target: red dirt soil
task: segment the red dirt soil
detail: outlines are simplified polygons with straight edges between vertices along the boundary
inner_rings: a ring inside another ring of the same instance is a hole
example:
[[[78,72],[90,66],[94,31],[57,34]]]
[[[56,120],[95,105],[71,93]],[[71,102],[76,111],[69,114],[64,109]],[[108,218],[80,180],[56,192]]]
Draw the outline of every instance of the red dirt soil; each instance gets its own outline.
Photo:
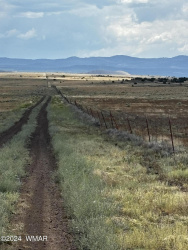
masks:
[[[69,222],[65,211],[60,191],[52,177],[53,173],[56,168],[56,162],[51,149],[50,136],[48,130],[48,124],[46,108],[50,100],[50,98],[43,106],[38,116],[38,124],[36,129],[32,136],[30,147],[30,153],[33,161],[29,167],[29,172],[22,186],[21,193],[18,205],[18,212],[13,221],[13,227],[17,232],[22,227],[22,240],[17,245],[13,245],[13,249],[52,250],[71,250],[76,249],[73,245],[73,237],[69,231],[68,226]],[[47,236],[47,241],[42,241],[30,242],[26,241],[26,236]]]

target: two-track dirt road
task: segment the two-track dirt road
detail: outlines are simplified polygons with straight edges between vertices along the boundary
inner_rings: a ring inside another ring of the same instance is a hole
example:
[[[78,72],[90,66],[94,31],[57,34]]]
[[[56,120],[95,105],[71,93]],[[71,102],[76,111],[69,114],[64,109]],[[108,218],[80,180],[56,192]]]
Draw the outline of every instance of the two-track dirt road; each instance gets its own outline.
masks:
[[[68,221],[60,192],[52,177],[53,173],[56,168],[56,162],[51,149],[50,138],[48,130],[48,124],[46,107],[50,101],[50,97],[42,107],[37,119],[37,126],[35,131],[32,135],[30,146],[30,152],[32,161],[28,169],[28,174],[24,181],[21,189],[21,193],[18,204],[18,210],[12,222],[12,226],[15,232],[21,232],[21,236],[22,240],[14,243],[13,242],[12,249],[21,249],[44,250],[42,249],[51,250],[76,249],[73,245],[73,238],[68,229]],[[38,236],[39,241],[30,241],[28,236]]]

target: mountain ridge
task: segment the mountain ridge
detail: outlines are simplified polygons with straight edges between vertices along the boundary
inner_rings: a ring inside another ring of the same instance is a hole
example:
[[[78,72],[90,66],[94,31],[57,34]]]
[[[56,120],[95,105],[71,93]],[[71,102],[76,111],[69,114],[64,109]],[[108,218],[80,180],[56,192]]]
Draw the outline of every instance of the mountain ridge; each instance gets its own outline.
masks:
[[[123,55],[115,55],[110,57],[88,57],[84,58],[76,57],[70,57],[62,59],[28,59],[16,58],[0,57],[0,71],[4,71],[33,72],[56,72],[79,73],[85,73],[98,70],[114,72],[120,71],[124,71],[134,75],[148,75],[169,76],[184,77],[188,77],[188,56],[182,55],[177,56],[169,58],[168,57],[156,58],[142,58],[134,57]]]

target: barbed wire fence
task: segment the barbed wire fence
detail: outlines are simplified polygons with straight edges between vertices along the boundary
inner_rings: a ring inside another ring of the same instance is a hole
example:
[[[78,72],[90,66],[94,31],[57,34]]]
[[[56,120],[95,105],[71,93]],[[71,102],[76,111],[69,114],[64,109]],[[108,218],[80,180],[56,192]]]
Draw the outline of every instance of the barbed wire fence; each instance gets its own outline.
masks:
[[[55,86],[53,86],[56,90],[58,94],[60,94],[64,101],[74,106],[83,112],[94,118],[99,125],[101,130],[112,129],[122,131],[126,131],[132,134],[136,135],[149,142],[167,143],[171,146],[173,154],[181,150],[181,148],[188,145],[188,126],[186,122],[185,124],[186,117],[182,117],[177,119],[170,115],[158,117],[154,116],[140,115],[136,115],[131,113],[127,113],[122,111],[118,111],[104,110],[94,109],[93,107],[85,105],[84,106],[76,100],[72,100],[66,96]]]

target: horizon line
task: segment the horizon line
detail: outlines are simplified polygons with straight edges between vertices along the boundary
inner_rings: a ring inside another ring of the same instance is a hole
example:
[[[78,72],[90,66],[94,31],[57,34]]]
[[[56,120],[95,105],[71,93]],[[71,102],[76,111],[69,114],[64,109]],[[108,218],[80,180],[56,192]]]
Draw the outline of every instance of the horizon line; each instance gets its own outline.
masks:
[[[9,57],[4,57],[6,56],[0,57],[0,59],[9,59],[26,60],[64,60],[74,58],[84,59],[95,58],[109,58],[121,56],[126,57],[141,59],[170,59],[178,57],[188,57],[188,55],[180,55],[169,57],[141,57],[131,56],[119,54],[115,55],[109,56],[94,56],[86,57],[72,56],[64,58],[52,58],[54,59],[50,58],[25,58]]]

